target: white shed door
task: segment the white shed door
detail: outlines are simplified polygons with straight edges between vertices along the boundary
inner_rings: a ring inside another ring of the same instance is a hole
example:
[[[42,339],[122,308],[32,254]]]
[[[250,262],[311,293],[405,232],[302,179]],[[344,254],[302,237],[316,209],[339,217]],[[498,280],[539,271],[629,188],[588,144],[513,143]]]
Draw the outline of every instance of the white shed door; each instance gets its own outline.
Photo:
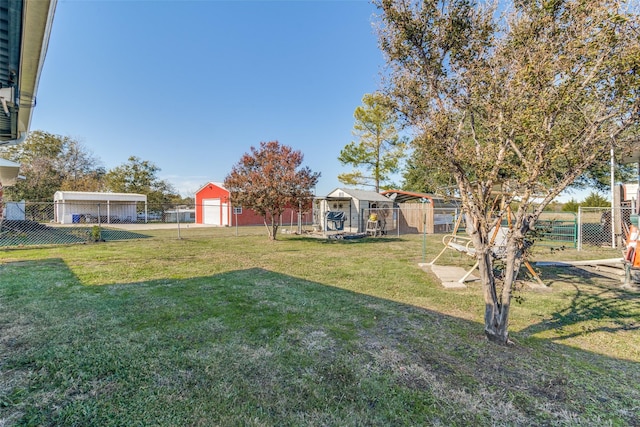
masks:
[[[230,225],[229,224],[229,210],[228,203],[222,203],[222,218],[221,225],[226,226]]]
[[[214,199],[203,199],[203,224],[217,225],[221,225],[221,207],[220,198]]]

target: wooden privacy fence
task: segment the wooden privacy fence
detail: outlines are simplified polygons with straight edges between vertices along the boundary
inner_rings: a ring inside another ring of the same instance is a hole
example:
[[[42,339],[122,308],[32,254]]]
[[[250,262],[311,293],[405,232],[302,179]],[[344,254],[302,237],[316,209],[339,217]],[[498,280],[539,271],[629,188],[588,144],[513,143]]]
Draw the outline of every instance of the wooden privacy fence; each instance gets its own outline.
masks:
[[[398,205],[399,215],[398,225],[400,229],[400,234],[421,234],[425,232],[428,234],[451,232],[457,218],[458,212],[455,208],[434,208],[430,203],[404,203]]]

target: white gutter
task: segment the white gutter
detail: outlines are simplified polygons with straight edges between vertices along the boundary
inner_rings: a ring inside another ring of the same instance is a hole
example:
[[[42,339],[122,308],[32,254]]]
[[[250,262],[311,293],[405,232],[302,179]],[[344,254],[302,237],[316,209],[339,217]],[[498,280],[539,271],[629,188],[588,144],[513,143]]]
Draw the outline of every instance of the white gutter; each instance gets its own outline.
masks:
[[[29,130],[33,109],[36,103],[36,94],[45,59],[52,27],[57,0],[25,0],[23,5],[20,56],[20,63],[18,73],[18,82],[17,87],[19,91],[15,96],[18,111],[17,138],[12,140],[1,141],[0,145],[17,144],[24,141]]]

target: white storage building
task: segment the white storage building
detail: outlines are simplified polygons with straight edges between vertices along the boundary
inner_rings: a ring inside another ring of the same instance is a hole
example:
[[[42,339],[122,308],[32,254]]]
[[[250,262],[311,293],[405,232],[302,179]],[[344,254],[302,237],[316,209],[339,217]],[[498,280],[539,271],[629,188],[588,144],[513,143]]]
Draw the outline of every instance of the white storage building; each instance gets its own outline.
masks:
[[[57,191],[54,195],[54,222],[62,224],[85,223],[111,223],[136,222],[138,209],[146,215],[147,209],[147,196],[143,194],[64,191]]]
[[[351,233],[364,232],[367,223],[366,219],[371,209],[375,210],[379,213],[390,213],[394,205],[392,200],[374,191],[370,191],[354,189],[338,188],[329,193],[326,197],[316,197],[314,204],[314,221],[321,226],[322,231],[330,231],[332,228],[331,220],[327,221],[327,214],[330,212],[343,212],[344,221],[342,225],[343,231]],[[391,226],[391,217],[389,223],[386,225]]]

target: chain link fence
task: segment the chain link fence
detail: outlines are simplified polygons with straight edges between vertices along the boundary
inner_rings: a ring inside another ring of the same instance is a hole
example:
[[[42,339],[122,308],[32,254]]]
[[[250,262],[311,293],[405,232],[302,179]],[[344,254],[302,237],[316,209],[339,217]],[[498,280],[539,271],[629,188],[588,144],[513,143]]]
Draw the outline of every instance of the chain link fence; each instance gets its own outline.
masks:
[[[187,230],[200,227],[217,227],[210,224],[200,224],[202,217],[197,214],[199,208],[201,212],[210,207],[191,205],[160,205],[133,203],[90,203],[65,206],[61,203],[43,202],[7,202],[2,205],[0,228],[0,247],[7,248],[35,245],[67,244],[140,238],[146,237],[143,231],[156,228],[172,230],[178,238]],[[632,208],[623,207],[615,209],[607,208],[590,208],[580,207],[577,214],[562,212],[544,212],[538,220],[536,240],[537,244],[582,248],[587,246],[622,248],[629,225]],[[459,208],[434,208],[428,204],[406,203],[398,207],[363,209],[358,216],[357,232],[375,235],[399,236],[409,234],[440,234],[453,232],[460,215]],[[279,219],[281,233],[306,233],[318,229],[318,219],[311,213],[288,212]],[[240,235],[266,232],[261,219],[256,217],[252,224],[243,224],[237,215],[242,215],[242,211],[234,210],[226,228],[230,234]],[[463,233],[465,228],[464,221],[461,217],[458,232]]]
[[[543,212],[539,218],[533,235],[538,245],[571,247],[580,250],[587,245],[605,248],[623,248],[630,224],[630,215],[635,211],[630,207],[623,206],[612,209],[608,207],[580,207],[578,213],[566,212]],[[378,209],[364,209],[361,214],[359,228],[362,233],[371,228],[367,224],[372,217],[376,219],[383,235],[425,234],[452,233],[460,216],[460,210],[455,208],[433,208],[427,204],[406,204],[398,208]],[[460,218],[457,232],[465,232],[464,218]],[[505,218],[502,226],[508,226],[508,222]]]
[[[577,216],[579,229],[577,247],[580,250],[587,246],[591,246],[615,248],[623,248],[630,224],[630,216],[634,212],[632,207],[618,207],[613,209],[610,207],[579,207]]]
[[[197,229],[214,228],[221,230],[220,234],[251,235],[267,233],[261,217],[250,216],[245,209],[243,224],[241,210],[234,209],[227,225],[219,225],[196,223],[196,211],[200,208],[200,214],[211,206],[151,204],[137,203],[112,201],[108,203],[16,202],[6,202],[0,205],[0,247],[4,249],[38,245],[70,244],[143,238],[147,237],[146,230],[169,230],[178,239]],[[311,229],[312,219],[311,213],[298,214],[287,211],[278,221],[282,233],[298,233]]]
[[[359,226],[361,233],[371,228],[371,219],[374,218],[381,230],[381,235],[430,234],[445,234],[454,232],[465,233],[465,224],[464,217],[460,218],[461,212],[460,208],[434,208],[427,204],[408,203],[396,208],[380,209],[363,209],[360,221],[363,225]],[[538,244],[551,245],[561,245],[569,247],[577,247],[577,216],[573,213],[560,213],[544,212],[540,217],[537,224],[536,237]],[[508,220],[504,219],[502,225],[508,227]]]

